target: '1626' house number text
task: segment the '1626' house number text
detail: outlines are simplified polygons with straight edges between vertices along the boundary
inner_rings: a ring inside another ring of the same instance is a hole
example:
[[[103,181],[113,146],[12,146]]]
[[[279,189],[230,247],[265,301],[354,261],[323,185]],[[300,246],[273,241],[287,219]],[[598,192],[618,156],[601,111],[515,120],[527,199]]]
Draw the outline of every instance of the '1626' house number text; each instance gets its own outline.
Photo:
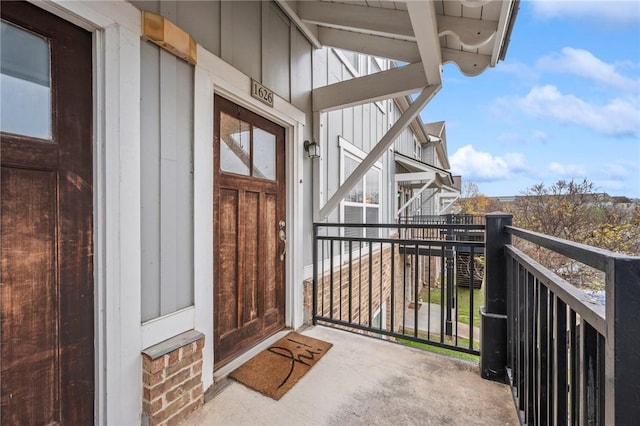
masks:
[[[252,79],[251,82],[252,87],[251,88],[251,96],[270,106],[273,106],[274,93],[270,90],[259,83]]]

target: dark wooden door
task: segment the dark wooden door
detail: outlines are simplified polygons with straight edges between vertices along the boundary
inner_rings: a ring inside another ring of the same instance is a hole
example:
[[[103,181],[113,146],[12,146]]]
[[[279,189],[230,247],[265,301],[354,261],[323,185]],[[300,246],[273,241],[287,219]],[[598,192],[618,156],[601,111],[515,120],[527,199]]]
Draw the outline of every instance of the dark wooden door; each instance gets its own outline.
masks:
[[[285,149],[283,128],[223,98],[215,96],[214,182],[214,248],[215,252],[214,315],[214,357],[216,366],[223,365],[259,341],[284,328],[284,253],[286,233],[285,214]]]
[[[1,70],[2,86],[2,118],[0,122],[1,176],[1,235],[0,320],[1,324],[0,421],[2,425],[88,425],[94,422],[94,364],[92,190],[92,41],[91,34],[30,4],[19,2],[2,2]]]

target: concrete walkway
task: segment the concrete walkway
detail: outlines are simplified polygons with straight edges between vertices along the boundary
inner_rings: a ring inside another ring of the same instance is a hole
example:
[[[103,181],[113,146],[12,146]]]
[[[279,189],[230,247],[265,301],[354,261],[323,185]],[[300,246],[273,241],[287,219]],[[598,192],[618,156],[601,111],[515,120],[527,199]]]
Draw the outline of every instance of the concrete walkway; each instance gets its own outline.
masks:
[[[429,332],[433,335],[441,335],[441,305],[423,302],[421,302],[422,307],[418,311],[418,330],[425,333]],[[414,330],[415,314],[414,309],[409,308],[407,303],[405,310],[405,315],[404,324],[406,328]],[[462,338],[469,339],[470,333],[469,325],[458,321],[457,328],[457,335]],[[479,343],[480,337],[480,330],[477,326],[473,328],[473,340]],[[455,310],[452,310],[452,321],[453,333],[456,334]],[[402,318],[398,324],[402,326]],[[446,311],[444,317],[446,322]]]
[[[305,330],[303,334],[330,342],[334,345],[320,361],[279,401],[272,400],[234,381],[200,410],[192,414],[184,424],[188,426],[201,425],[519,425],[511,394],[507,386],[481,379],[476,365],[448,357],[321,326]]]

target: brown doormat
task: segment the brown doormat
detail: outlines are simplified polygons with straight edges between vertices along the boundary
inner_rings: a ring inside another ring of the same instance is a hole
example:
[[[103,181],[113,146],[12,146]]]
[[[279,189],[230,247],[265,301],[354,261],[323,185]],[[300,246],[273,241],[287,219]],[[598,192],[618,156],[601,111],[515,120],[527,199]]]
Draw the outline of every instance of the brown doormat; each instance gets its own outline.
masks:
[[[414,302],[410,302],[408,306],[409,309],[415,309],[416,304]],[[419,311],[422,306],[422,303],[418,303],[417,306],[417,308]]]
[[[291,332],[254,357],[230,374],[230,377],[250,388],[276,400],[280,399],[301,377],[305,375],[332,346],[332,344],[293,332]]]

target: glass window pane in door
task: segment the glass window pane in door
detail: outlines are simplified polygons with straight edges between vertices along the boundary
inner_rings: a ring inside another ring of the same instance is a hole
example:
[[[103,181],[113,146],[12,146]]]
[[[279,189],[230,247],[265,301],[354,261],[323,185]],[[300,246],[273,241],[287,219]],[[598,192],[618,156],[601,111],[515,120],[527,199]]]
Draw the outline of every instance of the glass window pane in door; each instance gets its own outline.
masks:
[[[0,131],[45,139],[50,139],[52,135],[51,128],[51,94],[50,71],[50,50],[48,40],[4,21],[0,21]]]
[[[220,127],[220,168],[222,171],[234,173],[247,176],[249,175],[251,159],[250,158],[250,124],[221,112]]]
[[[276,158],[275,149],[276,139],[275,135],[254,126],[253,133],[253,150],[254,148],[253,157],[253,176],[266,179],[275,180],[276,178]]]

